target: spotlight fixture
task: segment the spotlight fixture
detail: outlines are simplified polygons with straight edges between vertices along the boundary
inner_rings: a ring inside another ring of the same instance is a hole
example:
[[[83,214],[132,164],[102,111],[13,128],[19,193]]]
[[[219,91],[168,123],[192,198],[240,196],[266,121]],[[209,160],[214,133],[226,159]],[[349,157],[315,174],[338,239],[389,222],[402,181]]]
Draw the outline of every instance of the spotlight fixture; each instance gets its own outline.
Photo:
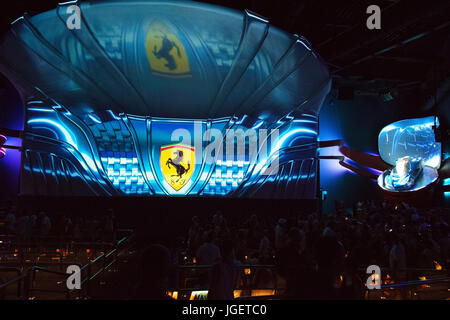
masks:
[[[394,98],[392,94],[391,90],[387,89],[383,91],[382,90],[381,95],[382,97],[384,102],[388,102],[394,100]]]
[[[2,159],[6,154],[6,149],[2,147],[6,141],[8,139],[5,136],[1,135],[0,136],[0,159]]]
[[[338,89],[338,100],[352,100],[354,96],[354,88],[350,87],[343,86]]]

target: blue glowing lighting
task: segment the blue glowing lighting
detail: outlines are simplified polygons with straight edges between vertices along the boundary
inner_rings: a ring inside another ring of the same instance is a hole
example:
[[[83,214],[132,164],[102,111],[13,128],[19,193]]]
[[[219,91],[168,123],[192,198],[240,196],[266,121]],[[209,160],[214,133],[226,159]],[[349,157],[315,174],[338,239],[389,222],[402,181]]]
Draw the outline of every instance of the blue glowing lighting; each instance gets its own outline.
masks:
[[[294,123],[314,123],[314,124],[318,122],[314,120],[302,119],[296,119],[291,121]]]
[[[255,130],[262,126],[264,122],[263,120],[260,120],[251,128]]]
[[[324,184],[327,183],[331,184],[334,183],[334,179],[342,175],[347,174],[355,174],[354,172],[347,168],[341,165],[338,160],[332,159],[320,159],[321,177]],[[342,155],[339,149],[339,146],[332,146],[334,147],[322,148],[320,150],[320,156],[329,156]]]
[[[180,190],[176,191],[164,180],[140,163],[140,159],[134,148],[134,142],[128,130],[123,124],[123,118],[118,116],[111,110],[107,110],[109,121],[104,121],[95,113],[86,114],[84,119],[88,121],[88,125],[92,132],[100,156],[97,161],[84,142],[84,137],[78,135],[79,131],[71,131],[71,127],[66,126],[64,122],[59,122],[63,117],[53,119],[46,116],[49,109],[35,107],[37,112],[42,111],[42,115],[28,121],[31,130],[42,127],[54,131],[54,136],[69,144],[64,147],[75,156],[85,171],[91,171],[95,175],[103,172],[113,188],[127,195],[140,195],[163,194],[175,196],[184,196],[188,194],[195,194],[215,196],[221,196],[229,194],[236,190],[242,183],[252,163],[257,169],[251,171],[251,175],[258,175],[260,170],[271,164],[266,161],[271,160],[272,156],[277,157],[280,150],[288,146],[299,137],[313,141],[317,140],[317,130],[312,126],[306,129],[303,125],[318,124],[311,119],[301,119],[289,120],[296,123],[293,128],[287,127],[278,134],[273,133],[267,137],[271,147],[262,154],[258,155],[259,160],[236,159],[232,160],[218,159],[210,170],[199,172],[199,178],[188,181]],[[252,129],[256,129],[264,124],[264,120],[258,119]],[[240,124],[245,121],[246,115],[237,120]],[[63,110],[52,109],[56,113],[63,114]],[[173,127],[169,126],[163,129],[168,131]],[[309,176],[301,176],[301,179],[305,179]],[[154,133],[157,139],[159,133]],[[154,161],[158,161],[157,154]]]
[[[85,161],[88,165],[94,172],[98,172],[96,164],[92,158],[88,155],[84,153],[81,153],[82,156]],[[82,162],[80,163],[83,165],[85,165]]]
[[[46,108],[30,107],[28,109],[29,111],[44,112],[55,112],[55,110]]]
[[[139,168],[138,159],[135,155],[127,157],[125,156],[115,156],[108,155],[100,157],[108,177],[115,187],[117,187],[126,194],[149,194],[149,189]],[[148,180],[153,180],[153,176],[151,173],[147,175]],[[113,154],[112,152],[107,154]]]
[[[238,187],[244,178],[245,173],[250,163],[249,161],[233,161],[229,160],[227,161],[217,160],[215,169],[208,182],[208,183],[203,191],[203,194],[208,195],[225,195],[234,190]]]
[[[108,113],[116,120],[121,120],[121,118],[119,116],[115,115],[115,113],[111,110],[107,110]]]
[[[63,135],[67,143],[68,143],[78,149],[76,143],[69,132],[66,128],[60,124],[52,120],[43,118],[35,118],[37,119],[32,119],[27,122],[29,124],[34,124],[44,123],[49,124],[57,128]]]
[[[101,124],[102,122],[98,116],[94,114],[89,114],[88,116],[90,119],[96,123]]]
[[[254,174],[258,174],[258,173],[265,165],[269,164],[265,162],[280,151],[279,150],[283,147],[283,146],[286,141],[291,137],[296,135],[300,133],[308,133],[313,135],[317,135],[317,133],[315,130],[304,128],[298,128],[290,131],[283,135],[278,141],[272,149],[270,154],[267,158],[263,159],[261,159],[255,167],[254,172]]]
[[[430,117],[410,119],[401,120],[390,124],[386,126],[380,131],[378,139],[379,152],[382,159],[389,164],[394,165],[398,159],[408,156],[424,159],[425,165],[438,169],[441,163],[441,143],[436,141],[433,126],[439,127],[439,121],[437,117],[431,116]]]
[[[317,132],[313,130],[305,128],[298,128],[288,132],[279,139],[279,140],[275,146],[272,150],[271,154],[270,154],[269,158],[274,154],[280,150],[283,146],[287,139],[294,135],[301,133],[309,133],[315,135],[317,135]]]
[[[236,122],[236,124],[240,124],[239,125],[243,123],[243,122],[247,117],[247,115],[244,115],[241,119],[240,121]]]

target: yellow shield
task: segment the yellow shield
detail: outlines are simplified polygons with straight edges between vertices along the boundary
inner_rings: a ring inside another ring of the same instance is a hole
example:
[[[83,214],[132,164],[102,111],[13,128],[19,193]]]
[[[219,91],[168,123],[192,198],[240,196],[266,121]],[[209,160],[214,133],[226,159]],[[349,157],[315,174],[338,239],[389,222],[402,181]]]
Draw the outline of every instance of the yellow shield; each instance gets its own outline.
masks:
[[[195,150],[193,147],[177,144],[164,146],[160,147],[160,168],[165,179],[174,190],[179,191],[191,178],[194,170],[195,158]]]
[[[152,71],[152,73],[173,76],[183,76],[190,75],[190,70],[188,58],[184,47],[174,32],[165,24],[156,20],[150,26],[148,32],[147,30],[145,45],[147,57]]]

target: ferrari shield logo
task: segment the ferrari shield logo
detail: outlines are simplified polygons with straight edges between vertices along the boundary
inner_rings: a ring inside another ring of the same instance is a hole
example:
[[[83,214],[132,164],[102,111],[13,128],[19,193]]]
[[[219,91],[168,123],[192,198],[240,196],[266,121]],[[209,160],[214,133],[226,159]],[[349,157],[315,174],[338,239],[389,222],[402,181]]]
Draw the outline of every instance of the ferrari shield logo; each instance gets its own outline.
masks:
[[[160,150],[160,168],[165,179],[174,190],[179,191],[191,178],[194,170],[195,158],[195,150],[193,147],[177,144],[174,145],[162,146]]]
[[[190,75],[190,70],[188,58],[185,49],[175,33],[165,24],[161,22],[155,21],[150,26],[146,36],[145,47],[147,56],[152,72],[156,74],[175,76],[183,76]]]

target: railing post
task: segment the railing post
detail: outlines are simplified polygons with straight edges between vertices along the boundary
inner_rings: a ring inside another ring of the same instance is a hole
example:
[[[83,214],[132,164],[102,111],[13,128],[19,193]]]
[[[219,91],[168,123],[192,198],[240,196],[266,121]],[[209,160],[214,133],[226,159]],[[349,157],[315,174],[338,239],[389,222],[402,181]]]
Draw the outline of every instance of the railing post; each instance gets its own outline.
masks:
[[[36,273],[35,268],[33,267],[29,270],[31,270],[31,287],[33,283],[35,281]]]
[[[30,288],[31,272],[32,268],[30,268],[27,272],[26,277],[24,279],[24,299],[27,300],[29,299]]]
[[[22,268],[24,265],[25,260],[24,257],[24,253],[22,248],[19,248],[20,252],[19,250],[19,260],[20,260],[19,264]]]
[[[20,278],[18,282],[17,289],[17,297],[20,298],[21,296],[21,295],[22,279]],[[19,275],[20,277],[20,274]]]
[[[116,241],[116,251],[114,253],[114,263],[112,264],[113,272],[115,272],[117,266],[116,265],[118,261],[117,262],[119,251],[119,246]]]
[[[103,259],[103,263],[102,272],[104,272],[107,265],[107,256],[106,252],[105,252],[102,258]]]
[[[87,285],[87,291],[86,289],[87,294],[86,294],[88,298],[90,295],[90,286],[91,270],[91,262],[89,262],[87,272],[88,272]]]

